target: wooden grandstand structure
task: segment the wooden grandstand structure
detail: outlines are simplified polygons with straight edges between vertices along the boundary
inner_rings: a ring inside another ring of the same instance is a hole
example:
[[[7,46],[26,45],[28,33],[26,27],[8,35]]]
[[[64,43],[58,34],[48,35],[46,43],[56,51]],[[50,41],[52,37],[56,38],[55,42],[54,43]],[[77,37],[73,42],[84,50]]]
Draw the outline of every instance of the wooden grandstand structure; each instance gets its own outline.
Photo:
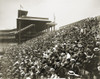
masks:
[[[56,23],[55,22],[51,22],[48,18],[34,17],[27,16],[28,11],[18,10],[17,26],[17,32],[14,34],[16,34],[16,38],[18,43],[21,43],[30,39],[37,35],[38,33],[42,32],[46,32],[55,30],[55,27]]]
[[[19,43],[17,44],[22,43],[28,40],[37,36],[38,35],[40,35],[44,33],[45,31],[45,33],[49,31],[54,31],[55,29],[55,27],[56,23],[51,21],[47,18],[37,17],[33,17],[27,16],[28,12],[29,11],[19,10],[18,11],[17,26],[15,29],[5,30],[0,30],[0,42],[3,43]]]

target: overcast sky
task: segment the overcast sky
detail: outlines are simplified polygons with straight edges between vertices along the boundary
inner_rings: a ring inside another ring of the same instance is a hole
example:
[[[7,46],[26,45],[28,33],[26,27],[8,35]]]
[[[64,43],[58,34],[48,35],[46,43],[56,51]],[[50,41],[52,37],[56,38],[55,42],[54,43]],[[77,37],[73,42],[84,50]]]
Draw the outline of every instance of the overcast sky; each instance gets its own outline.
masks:
[[[5,29],[11,29],[16,28],[16,24],[17,12],[19,8],[20,10],[20,3],[23,7],[23,10],[27,10],[28,12],[28,16],[39,17],[46,17],[51,18],[49,19],[53,21],[53,17],[55,13],[56,18],[57,28],[60,26],[61,26],[77,21],[88,17],[92,17],[100,15],[100,0],[0,0],[0,30]]]

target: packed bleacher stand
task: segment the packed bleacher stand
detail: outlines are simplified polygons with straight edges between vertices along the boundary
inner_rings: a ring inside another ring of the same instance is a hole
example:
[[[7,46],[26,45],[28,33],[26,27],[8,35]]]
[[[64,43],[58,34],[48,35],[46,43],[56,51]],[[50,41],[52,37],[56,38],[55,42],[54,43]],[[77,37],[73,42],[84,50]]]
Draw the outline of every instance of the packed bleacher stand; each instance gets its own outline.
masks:
[[[94,76],[98,79],[100,78],[100,38],[98,38],[99,30],[99,21],[95,18],[88,18],[81,22],[70,25],[68,25],[57,31],[47,33],[43,34],[42,35],[32,39],[22,44],[13,46],[14,47],[9,47],[9,49],[5,49],[5,54],[3,58],[2,59],[2,72],[5,78],[6,78],[15,79],[13,78],[20,79],[35,79],[52,78],[50,79],[57,78],[66,78],[66,79],[70,77],[74,79],[78,77],[81,79],[83,78],[86,79],[93,79]]]

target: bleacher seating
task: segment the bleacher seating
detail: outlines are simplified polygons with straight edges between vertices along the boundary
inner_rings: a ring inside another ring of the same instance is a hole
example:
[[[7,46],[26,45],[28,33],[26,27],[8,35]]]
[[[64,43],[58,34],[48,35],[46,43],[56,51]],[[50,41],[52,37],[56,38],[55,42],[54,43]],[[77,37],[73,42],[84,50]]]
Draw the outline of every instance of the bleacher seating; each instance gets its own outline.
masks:
[[[81,79],[85,79],[85,78],[89,79],[93,79],[94,76],[98,79],[100,78],[100,68],[99,70],[100,64],[100,60],[99,62],[100,56],[100,39],[98,38],[97,37],[100,31],[99,30],[99,21],[95,18],[89,18],[91,19],[86,19],[74,24],[67,25],[62,28],[59,30],[53,32],[45,33],[21,44],[19,45],[14,45],[13,47],[9,47],[9,49],[5,49],[5,54],[3,59],[2,57],[3,62],[2,63],[3,68],[2,69],[4,77],[6,78],[15,79],[13,78],[22,79],[41,79],[45,78],[45,79],[49,78],[53,79],[54,78],[64,78]]]

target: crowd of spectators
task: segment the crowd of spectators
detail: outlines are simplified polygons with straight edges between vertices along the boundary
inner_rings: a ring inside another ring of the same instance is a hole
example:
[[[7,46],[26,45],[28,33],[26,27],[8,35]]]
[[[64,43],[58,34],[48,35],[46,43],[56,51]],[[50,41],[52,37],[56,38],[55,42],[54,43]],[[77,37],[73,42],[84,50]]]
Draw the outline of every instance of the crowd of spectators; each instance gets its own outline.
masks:
[[[16,45],[5,50],[5,54],[3,59],[4,69],[3,69],[5,77],[12,79],[16,78],[19,79],[35,79],[52,78],[50,79],[57,78],[64,78],[73,77],[73,79],[76,77],[81,77],[81,78],[88,74],[85,79],[93,79],[94,75],[98,79],[100,78],[100,55],[100,41],[99,36],[98,34],[100,33],[99,30],[99,23],[97,19],[95,18],[89,18],[91,19],[86,19],[80,24],[76,23],[62,28],[62,29],[52,32],[47,33],[32,39],[22,44]]]

